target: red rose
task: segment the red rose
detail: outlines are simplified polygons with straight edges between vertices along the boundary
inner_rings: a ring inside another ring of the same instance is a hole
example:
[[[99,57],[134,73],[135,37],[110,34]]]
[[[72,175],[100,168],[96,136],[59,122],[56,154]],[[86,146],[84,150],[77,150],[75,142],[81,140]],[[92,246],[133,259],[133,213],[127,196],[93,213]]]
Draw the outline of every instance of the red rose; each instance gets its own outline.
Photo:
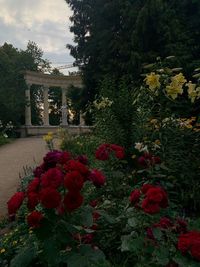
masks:
[[[159,203],[160,207],[165,208],[168,206],[168,200],[166,192],[160,187],[153,187],[151,188],[147,191],[146,195],[149,201],[157,203]]]
[[[130,195],[130,202],[133,204],[137,204],[139,202],[141,194],[140,190],[136,189],[132,191]]]
[[[95,199],[95,200],[90,201],[89,205],[94,208],[97,206],[98,202],[99,201]]]
[[[41,184],[43,188],[46,187],[52,187],[57,188],[62,185],[63,181],[63,175],[60,169],[56,168],[53,168],[49,169],[46,173],[45,172],[41,178]]]
[[[178,239],[178,248],[184,255],[186,252],[190,252],[192,256],[193,257],[197,260],[200,261],[200,232],[196,231],[192,231],[185,234],[181,234]]]
[[[67,162],[68,163],[64,165],[64,169],[68,172],[73,171],[77,171],[82,174],[85,179],[86,179],[89,173],[89,171],[87,167],[83,164],[80,162],[76,160],[70,160]]]
[[[144,156],[140,156],[138,159],[138,164],[145,168],[148,167],[148,164]]]
[[[188,224],[187,223],[185,220],[178,218],[176,222],[176,231],[179,233],[186,233],[187,231]]]
[[[27,221],[30,227],[35,228],[39,228],[41,226],[41,222],[44,217],[41,212],[37,211],[33,211],[32,213],[27,216]]]
[[[31,192],[28,194],[28,200],[27,205],[28,209],[32,210],[35,209],[36,206],[39,202],[39,195],[37,193]]]
[[[113,151],[115,153],[115,157],[119,159],[123,159],[125,157],[125,153],[124,148],[118,145],[114,144],[103,144],[99,146],[95,153],[96,160],[97,159],[101,160],[103,161],[108,160],[111,152]]]
[[[56,167],[56,164],[60,162],[59,161],[62,153],[63,152],[56,150],[52,151],[51,151],[47,153],[43,159],[45,168],[45,170],[49,170],[47,169],[52,168]]]
[[[110,145],[112,146],[110,146],[113,151],[115,152],[115,156],[119,159],[123,159],[125,156],[125,152],[124,148],[118,145],[112,144]]]
[[[93,234],[86,234],[81,236],[81,240],[83,244],[91,244],[93,240],[94,236]]]
[[[155,240],[155,238],[153,234],[152,228],[148,227],[150,228],[147,228],[146,233],[148,238],[152,240]]]
[[[103,144],[99,146],[95,153],[95,155],[96,159],[104,161],[109,159],[110,147],[110,145],[108,144]]]
[[[141,189],[142,193],[145,194],[146,194],[149,189],[153,187],[151,184],[144,184]]]
[[[154,227],[157,227],[163,229],[167,229],[173,226],[173,225],[172,221],[168,218],[166,217],[162,217],[159,222],[159,223],[154,224]]]
[[[75,159],[77,160],[81,163],[85,165],[89,164],[88,163],[88,159],[86,155],[80,155]]]
[[[25,194],[22,192],[18,192],[16,193],[11,197],[7,203],[8,209],[9,216],[10,215],[15,215],[18,210],[22,204],[25,197]]]
[[[190,250],[192,257],[199,261],[200,261],[200,237],[199,239],[195,241]]]
[[[155,214],[159,212],[160,211],[160,207],[158,203],[151,202],[147,199],[149,198],[145,198],[142,203],[142,208],[144,211],[145,212],[151,214]]]
[[[185,234],[181,234],[178,239],[178,249],[183,253],[184,253],[190,248],[191,244],[191,232]]]
[[[66,195],[64,199],[64,205],[67,211],[71,212],[72,211],[78,208],[82,205],[83,201],[83,196],[78,192],[69,191]]]
[[[58,163],[62,164],[62,165],[66,163],[71,159],[71,155],[70,152],[66,151],[62,151],[64,152],[61,152],[58,162]]]
[[[45,172],[46,168],[45,169],[45,164],[44,163],[34,169],[33,172],[34,176],[40,178],[41,175]]]
[[[147,192],[146,195],[149,201],[156,202],[156,203],[160,203],[162,201],[163,197],[162,189],[161,191],[160,188],[156,187],[152,187],[154,188],[150,188]]]
[[[47,188],[41,190],[40,195],[40,199],[41,203],[45,208],[49,209],[53,208],[57,208],[59,205],[61,201],[61,196],[59,192],[55,189],[51,187],[47,187]]]
[[[75,190],[73,191],[79,190],[79,192],[82,188],[84,183],[84,179],[82,175],[77,171],[72,171],[68,173],[67,173],[65,177],[64,184],[65,187],[69,190]]]
[[[101,172],[98,170],[95,169],[91,171],[89,178],[93,183],[96,187],[99,187],[104,185],[106,179],[102,172]]]
[[[36,178],[33,179],[29,184],[27,190],[28,193],[33,192],[38,192],[40,184],[40,179],[36,177]]]
[[[99,219],[101,215],[96,211],[95,210],[92,214],[93,218],[94,223],[95,222]]]

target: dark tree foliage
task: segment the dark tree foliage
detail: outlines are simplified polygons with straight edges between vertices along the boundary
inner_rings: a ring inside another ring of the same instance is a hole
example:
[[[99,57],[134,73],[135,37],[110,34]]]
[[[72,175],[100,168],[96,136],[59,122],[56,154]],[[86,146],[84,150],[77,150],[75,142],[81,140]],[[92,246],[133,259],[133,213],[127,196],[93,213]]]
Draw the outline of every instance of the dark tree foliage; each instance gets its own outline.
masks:
[[[50,87],[49,90],[49,107],[50,111],[49,118],[50,125],[58,125],[61,123],[60,119],[61,121],[62,114],[61,110],[62,104],[62,92],[61,88],[55,87]],[[54,68],[51,73],[51,75],[62,76],[63,74],[58,70],[60,69]]]
[[[190,74],[194,67],[198,67],[200,63],[200,0],[99,0],[66,0],[73,11],[71,19],[72,23],[71,30],[74,34],[75,45],[68,45],[75,60],[75,64],[79,66],[83,71],[86,86],[85,99],[91,101],[98,92],[98,84],[106,73],[117,80],[125,76],[128,82],[138,80],[140,76],[142,65],[145,62],[149,63],[154,62],[156,57],[165,57],[171,55],[176,55],[180,66],[186,67],[186,74]]]
[[[11,45],[6,43],[0,47],[0,120],[5,124],[10,121],[11,121],[17,126],[24,124],[25,94],[26,85],[23,76],[22,71],[26,70],[39,71],[46,71],[49,67],[49,62],[42,58],[43,54],[42,50],[33,42],[29,42],[26,50],[19,50]],[[38,124],[40,121],[40,107],[38,102],[41,98],[41,92],[37,86],[33,86],[31,91],[32,97],[32,122]]]

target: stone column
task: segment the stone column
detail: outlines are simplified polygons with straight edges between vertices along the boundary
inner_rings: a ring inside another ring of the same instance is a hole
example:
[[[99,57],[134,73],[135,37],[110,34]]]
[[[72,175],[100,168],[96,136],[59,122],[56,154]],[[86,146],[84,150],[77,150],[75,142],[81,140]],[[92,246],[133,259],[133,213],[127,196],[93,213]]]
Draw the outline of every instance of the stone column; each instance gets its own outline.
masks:
[[[31,84],[27,84],[27,89],[25,91],[25,97],[26,101],[25,108],[25,126],[29,126],[33,125],[31,123],[31,101],[30,92]]]
[[[62,125],[68,125],[67,118],[67,108],[66,93],[66,89],[64,88],[62,88],[62,109],[61,107],[62,111]]]
[[[85,120],[84,120],[82,112],[80,112],[80,126],[85,126]]]
[[[49,124],[49,109],[48,94],[48,89],[50,89],[46,86],[43,87],[44,104],[44,112],[43,116],[44,114],[43,120],[43,124],[46,126],[50,125]]]

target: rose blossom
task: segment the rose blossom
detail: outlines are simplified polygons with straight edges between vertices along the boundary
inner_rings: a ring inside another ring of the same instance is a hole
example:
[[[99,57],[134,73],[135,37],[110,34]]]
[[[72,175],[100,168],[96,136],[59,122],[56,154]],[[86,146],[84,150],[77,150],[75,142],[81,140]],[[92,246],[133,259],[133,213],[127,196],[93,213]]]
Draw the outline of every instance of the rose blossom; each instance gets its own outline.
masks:
[[[41,190],[40,195],[40,199],[41,203],[45,208],[49,209],[53,208],[57,208],[59,205],[61,201],[61,196],[59,192],[55,189],[51,187],[47,187],[47,188]]]
[[[38,192],[40,184],[40,179],[36,177],[29,183],[27,190],[28,193],[33,192]]]
[[[102,172],[98,170],[95,169],[91,171],[89,178],[93,183],[96,187],[99,187],[104,185],[106,179]]]
[[[56,166],[55,168],[52,168],[47,171],[47,172],[42,175],[41,180],[41,185],[43,188],[46,187],[52,187],[57,188],[62,185],[63,181],[63,174],[60,169],[59,170]]]
[[[41,226],[41,222],[44,217],[41,212],[37,211],[33,211],[32,213],[27,216],[27,221],[30,227],[35,228],[39,228]]]
[[[18,192],[16,193],[11,197],[7,203],[8,209],[8,211],[9,215],[13,215],[16,214],[16,213],[22,204],[25,197],[25,194],[22,192]]]
[[[82,175],[77,171],[72,171],[68,173],[67,173],[65,177],[64,184],[64,185],[68,190],[72,190],[76,191],[76,190],[80,191],[82,188],[84,183],[84,179]]]
[[[28,200],[27,205],[28,209],[32,210],[35,209],[36,206],[39,202],[39,195],[37,193],[31,192],[28,194]]]
[[[72,212],[74,210],[78,208],[82,205],[83,201],[83,196],[78,192],[69,191],[66,195],[64,199],[64,205],[66,209],[68,212]]]
[[[194,258],[198,261],[200,261],[200,232],[196,231],[191,231],[185,234],[181,234],[178,239],[178,248],[184,255],[186,252],[190,252],[193,258]]]
[[[138,203],[140,199],[141,193],[139,189],[136,189],[132,191],[130,195],[130,202],[133,204],[137,204]]]

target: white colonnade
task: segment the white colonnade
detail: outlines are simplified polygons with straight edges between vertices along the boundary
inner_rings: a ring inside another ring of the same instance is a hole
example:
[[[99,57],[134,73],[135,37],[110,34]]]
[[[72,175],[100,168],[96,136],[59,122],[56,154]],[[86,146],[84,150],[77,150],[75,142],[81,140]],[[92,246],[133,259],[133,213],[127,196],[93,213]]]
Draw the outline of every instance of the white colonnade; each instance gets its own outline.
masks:
[[[24,72],[24,76],[27,86],[27,87],[25,91],[26,102],[25,111],[25,126],[30,126],[32,125],[31,120],[31,92],[30,92],[32,84],[41,85],[42,85],[43,95],[44,101],[43,105],[44,107],[43,122],[44,126],[49,126],[49,111],[48,92],[50,87],[60,87],[62,91],[62,121],[61,125],[65,126],[68,125],[67,118],[67,112],[68,114],[66,96],[67,88],[72,85],[78,87],[82,87],[82,81],[81,76],[77,75],[78,76],[57,76],[40,73],[31,71],[26,71]],[[81,125],[84,125],[83,119],[81,117]]]

